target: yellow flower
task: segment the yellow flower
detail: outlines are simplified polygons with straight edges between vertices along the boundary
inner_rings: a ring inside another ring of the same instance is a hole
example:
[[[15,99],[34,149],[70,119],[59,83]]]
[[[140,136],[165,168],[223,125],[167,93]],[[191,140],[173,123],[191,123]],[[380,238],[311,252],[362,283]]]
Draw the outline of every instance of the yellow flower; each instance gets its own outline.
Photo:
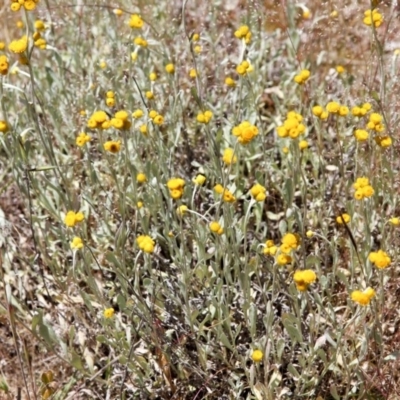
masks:
[[[212,221],[209,225],[210,230],[214,233],[219,234],[217,235],[222,235],[224,231],[223,230],[223,229],[219,223],[220,222],[214,221]]]
[[[378,145],[383,148],[386,148],[391,146],[392,144],[392,140],[390,136],[379,136],[379,135],[374,138],[377,144]]]
[[[293,278],[297,288],[299,291],[303,291],[307,290],[308,286],[313,283],[316,279],[316,275],[314,271],[307,269],[309,270],[297,270],[294,274]]]
[[[148,43],[146,40],[141,37],[136,37],[134,40],[134,44],[138,46],[145,47],[147,47]]]
[[[300,71],[300,73],[295,76],[294,79],[295,82],[301,85],[305,83],[309,78],[310,76],[310,71],[306,69]]]
[[[137,237],[136,241],[138,245],[141,250],[147,253],[152,253],[154,252],[155,244],[154,240],[149,236],[147,235],[141,235]]]
[[[262,351],[257,349],[253,351],[251,357],[254,362],[261,362],[263,359],[264,355]]]
[[[225,84],[230,87],[235,87],[236,85],[236,84],[235,80],[230,77],[226,77],[225,80]]]
[[[266,193],[266,188],[263,186],[257,183],[250,189],[250,193],[253,198],[257,201],[259,202],[264,201],[267,196]]]
[[[107,63],[105,61],[101,61],[99,64],[99,65],[101,69],[105,69],[107,67]]]
[[[369,304],[373,297],[375,297],[375,290],[369,287],[363,291],[357,290],[353,291],[351,294],[351,298],[352,300],[360,305],[365,306]]]
[[[251,125],[249,121],[244,121],[237,126],[236,126],[232,129],[232,133],[233,135],[238,137],[239,144],[240,143],[244,145],[245,145],[249,143],[253,140],[255,136],[257,136],[259,132],[257,127],[253,125]]]
[[[154,124],[158,125],[162,125],[164,122],[164,117],[162,115],[158,114],[159,115],[156,115],[153,119]]]
[[[170,63],[166,65],[165,68],[166,72],[170,74],[173,74],[175,71],[175,67],[173,63]]]
[[[104,310],[103,314],[106,319],[109,319],[113,317],[115,313],[115,310],[112,308],[108,308]]]
[[[391,263],[391,259],[388,255],[387,253],[382,250],[378,250],[377,252],[372,252],[370,253],[368,258],[370,262],[374,264],[378,269],[383,269],[387,268],[390,264]]]
[[[28,41],[27,36],[23,36],[22,38],[17,40],[13,40],[9,45],[8,47],[10,51],[16,54],[19,54],[25,52],[25,49],[26,51],[28,45]]]
[[[82,249],[84,245],[82,239],[79,237],[77,237],[75,236],[70,244],[71,249],[73,250],[77,249],[76,250]]]
[[[34,26],[37,31],[42,31],[46,29],[46,27],[43,21],[41,20],[37,20],[34,22]]]
[[[239,75],[243,75],[243,76],[252,71],[253,69],[249,62],[250,61],[244,60],[236,67],[236,71]]]
[[[336,218],[336,222],[339,224],[343,224],[343,220],[347,225],[350,222],[351,218],[349,214],[345,213],[342,214]]]
[[[306,233],[307,238],[312,238],[314,236],[314,232],[312,230],[308,230]]]
[[[135,110],[132,114],[132,117],[136,119],[137,119],[141,118],[144,114],[142,110],[140,109]]]
[[[361,200],[365,198],[371,197],[374,193],[374,190],[370,184],[369,186],[369,179],[365,177],[359,177],[361,178],[357,178],[356,182],[353,185],[353,187],[356,191],[354,195],[355,199],[357,200]]]
[[[346,70],[342,65],[338,65],[337,67],[336,65],[336,70],[338,74],[341,74],[345,72]]]
[[[149,77],[150,81],[154,81],[153,82],[157,80],[157,78],[158,78],[156,73],[155,72],[151,72],[149,75]]]
[[[83,147],[85,144],[91,140],[91,136],[87,135],[85,132],[81,132],[76,138],[76,145],[80,146],[78,147]]]
[[[191,40],[194,42],[195,42],[199,41],[200,37],[201,36],[197,33],[194,33],[192,36]]]
[[[73,227],[78,223],[83,221],[84,219],[84,214],[81,212],[76,213],[73,211],[68,211],[64,219],[64,223],[65,223],[67,227]]]
[[[114,107],[115,105],[115,99],[111,97],[107,97],[109,98],[106,98],[106,103],[108,107]]]
[[[265,246],[263,252],[265,255],[269,255],[273,256],[277,253],[278,247],[275,245],[273,240],[268,240],[265,242]]]
[[[200,112],[197,116],[197,120],[199,123],[208,124],[211,119],[213,115],[214,114],[210,111],[208,110],[203,113],[204,112]]]
[[[151,91],[146,91],[145,94],[146,98],[149,99],[149,100],[154,99],[154,93]]]
[[[142,201],[138,201],[137,204],[137,206],[139,209],[143,207],[143,205],[144,205]]]
[[[383,21],[383,17],[376,8],[372,10],[366,10],[364,13],[364,17],[363,21],[365,25],[370,26],[373,24],[376,28],[380,26]]]
[[[167,182],[167,186],[169,190],[171,197],[176,200],[182,197],[184,190],[185,182],[183,179],[179,178],[172,178]]]
[[[389,220],[389,221],[392,225],[397,226],[399,226],[400,224],[400,218],[396,217],[394,217]]]
[[[132,29],[139,29],[143,27],[144,23],[144,22],[141,17],[137,14],[132,14],[130,18],[129,25]]]
[[[3,134],[7,132],[9,129],[7,122],[3,120],[0,120],[0,132],[4,133]]]
[[[193,177],[192,182],[199,186],[201,186],[205,183],[206,179],[205,175],[199,174],[194,178]]]
[[[300,237],[296,234],[290,233],[288,233],[284,235],[281,241],[283,242],[281,243],[287,245],[291,248],[295,250],[300,244]]]
[[[299,148],[300,150],[304,150],[308,148],[308,146],[309,146],[307,141],[305,140],[301,140],[299,143]]]
[[[177,207],[176,211],[179,217],[180,215],[181,217],[188,211],[188,207],[186,205],[182,205],[178,207]]]
[[[119,141],[108,141],[103,144],[104,149],[109,152],[114,153],[118,153],[120,150],[121,146],[121,142]]]
[[[341,106],[340,105],[338,102],[332,101],[333,102],[329,102],[326,106],[326,110],[330,113],[337,114],[339,111]]]
[[[190,78],[194,79],[195,78],[197,77],[197,73],[196,69],[190,69],[189,74]]]
[[[144,124],[139,127],[140,132],[144,135],[147,135],[147,125]]]
[[[147,178],[145,174],[143,173],[138,173],[136,177],[137,182],[140,183],[145,183],[147,180]]]
[[[277,132],[279,137],[289,137],[292,139],[296,139],[300,135],[305,134],[306,127],[302,123],[303,117],[299,114],[293,111],[287,113],[287,117],[283,124],[283,125],[277,127]]]
[[[222,159],[225,164],[228,165],[235,164],[237,161],[237,157],[234,153],[234,149],[230,148],[226,148],[224,151]]]
[[[368,140],[369,136],[368,132],[366,130],[360,129],[356,129],[356,132],[355,130],[354,135],[357,141],[364,141]]]
[[[114,9],[113,12],[116,16],[121,16],[123,13],[124,12],[120,9]]]
[[[203,48],[199,45],[198,45],[193,48],[194,52],[198,54],[201,53],[202,49]]]
[[[281,266],[291,263],[292,259],[289,255],[281,253],[276,258],[276,260],[277,264]]]

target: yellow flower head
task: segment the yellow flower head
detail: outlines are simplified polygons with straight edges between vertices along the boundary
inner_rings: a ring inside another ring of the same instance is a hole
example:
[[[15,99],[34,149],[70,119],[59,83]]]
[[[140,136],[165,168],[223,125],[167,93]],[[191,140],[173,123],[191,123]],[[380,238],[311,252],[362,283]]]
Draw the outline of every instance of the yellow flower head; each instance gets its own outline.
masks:
[[[314,271],[307,269],[309,270],[297,270],[294,274],[293,278],[297,288],[299,291],[303,291],[307,290],[308,286],[313,283],[316,279],[316,275]]]
[[[175,67],[173,63],[170,63],[166,65],[165,68],[166,72],[170,74],[173,74],[175,71]]]
[[[389,220],[389,221],[392,225],[397,226],[399,226],[400,224],[400,218],[396,217],[394,217]]]
[[[306,69],[304,69],[298,74],[294,77],[294,81],[299,84],[301,85],[303,84],[309,79],[310,75],[310,71]]]
[[[154,252],[155,244],[154,240],[149,236],[147,235],[141,235],[137,237],[136,241],[140,249],[146,253],[150,253],[149,254]]]
[[[77,250],[82,249],[84,245],[82,239],[79,237],[77,237],[75,236],[70,244],[71,249],[73,250]]]
[[[349,214],[345,213],[342,214],[336,218],[336,222],[339,224],[343,224],[344,223],[348,224],[350,222],[351,218]]]
[[[106,319],[109,319],[113,317],[115,313],[115,310],[112,308],[108,308],[104,310],[103,314]]]
[[[234,153],[234,149],[230,148],[226,148],[224,151],[222,159],[225,164],[228,165],[235,164],[237,161],[237,157]]]
[[[147,180],[147,178],[145,174],[143,173],[138,173],[136,177],[137,182],[140,183],[145,183]]]
[[[121,142],[119,141],[108,141],[103,144],[104,149],[109,152],[114,153],[118,153],[120,150],[121,146]]]
[[[253,351],[251,357],[253,361],[257,363],[262,361],[264,356],[264,355],[262,351],[257,349]]]
[[[64,219],[64,223],[65,223],[67,227],[73,227],[78,223],[83,221],[84,219],[84,215],[82,212],[78,212],[76,213],[73,211],[68,211]]]
[[[9,128],[7,122],[3,120],[0,120],[0,132],[4,134],[4,133],[8,132]]]
[[[28,44],[28,40],[27,36],[23,36],[23,37],[17,40],[13,40],[9,45],[8,47],[10,51],[16,54],[24,53],[27,48]]]
[[[390,264],[391,263],[391,259],[388,255],[387,253],[382,250],[378,250],[377,252],[371,252],[368,257],[370,262],[374,264],[378,269],[383,269],[387,268]]]
[[[85,144],[91,140],[91,136],[87,135],[85,132],[81,132],[76,138],[76,145],[80,147],[83,147]]]
[[[290,233],[288,233],[284,235],[281,241],[283,242],[281,243],[287,245],[294,250],[300,245],[300,237],[296,234]]]
[[[140,29],[143,27],[144,23],[144,22],[141,17],[137,14],[133,14],[130,18],[129,25],[132,29]]]
[[[376,295],[375,290],[369,287],[363,291],[357,290],[353,291],[351,294],[351,298],[352,300],[360,305],[365,306],[369,304],[372,299]]]
[[[172,178],[167,182],[167,186],[169,190],[170,194],[170,196],[174,199],[178,199],[182,197],[184,190],[185,182],[183,179],[179,178]]]
[[[179,217],[180,215],[181,217],[185,215],[188,210],[188,207],[185,205],[180,205],[182,206],[177,207],[176,211]]]
[[[192,182],[199,186],[202,186],[206,181],[206,177],[204,175],[200,174],[197,175],[197,176],[192,179]]]
[[[232,129],[232,134],[238,138],[239,143],[245,145],[249,143],[257,136],[259,132],[257,127],[253,125],[248,121],[243,121],[242,123]]]
[[[215,233],[219,235],[222,235],[224,231],[223,230],[223,229],[219,223],[220,222],[214,221],[209,224],[209,229],[210,227],[211,232]]]
[[[264,201],[267,196],[266,193],[266,188],[263,186],[257,183],[250,189],[250,193],[253,198],[257,201],[259,202]]]

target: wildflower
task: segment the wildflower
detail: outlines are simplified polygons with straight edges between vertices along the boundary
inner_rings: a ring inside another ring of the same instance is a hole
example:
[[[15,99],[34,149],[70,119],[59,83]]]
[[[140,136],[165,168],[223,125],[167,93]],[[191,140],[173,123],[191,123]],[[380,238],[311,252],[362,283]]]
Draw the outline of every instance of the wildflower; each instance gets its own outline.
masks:
[[[193,49],[196,54],[200,54],[202,50],[202,47],[199,45],[198,45],[193,48]]]
[[[255,200],[259,202],[264,201],[267,196],[266,193],[266,188],[263,186],[257,183],[250,189],[250,193]]]
[[[341,105],[343,106],[340,106],[338,113],[339,116],[346,116],[349,112],[349,111],[348,107]]]
[[[158,78],[156,73],[155,72],[151,72],[149,75],[149,77],[150,81],[154,81],[153,82],[157,80],[157,78]]]
[[[101,110],[97,110],[99,111],[94,112],[88,121],[88,127],[92,129],[100,128],[101,129],[105,129],[106,127],[107,126],[103,125],[105,122],[109,120],[107,113]]]
[[[300,238],[297,234],[289,233],[288,233],[283,236],[282,241],[281,239],[282,244],[288,245],[291,249],[295,250],[300,244]]]
[[[289,152],[289,148],[285,146],[285,147],[282,148],[282,152],[285,154],[288,154]]]
[[[5,46],[6,46],[4,42],[0,41],[0,50],[4,50]]]
[[[303,19],[310,19],[311,17],[311,13],[309,9],[304,9],[302,15]]]
[[[336,114],[339,113],[340,107],[341,107],[339,103],[334,101],[330,102],[326,105],[326,110],[330,113]]]
[[[336,18],[338,16],[338,12],[339,11],[335,10],[331,12],[330,15],[332,18]]]
[[[177,214],[182,217],[188,210],[188,207],[186,205],[183,205],[179,206],[176,210]]]
[[[310,75],[310,71],[306,69],[302,70],[301,69],[300,73],[295,76],[294,79],[295,82],[301,85],[303,84],[309,79]]]
[[[45,50],[47,47],[47,43],[45,39],[41,38],[40,38],[36,40],[35,39],[34,44],[35,46],[42,50]]]
[[[175,72],[175,68],[174,64],[170,63],[166,65],[165,68],[166,72],[170,74],[173,74]]]
[[[369,287],[363,291],[357,290],[353,291],[351,294],[351,298],[352,300],[360,305],[365,306],[369,304],[373,297],[375,297],[375,290]]]
[[[82,249],[84,245],[82,239],[79,237],[75,236],[70,244],[71,249],[73,250],[77,250]]]
[[[391,263],[391,259],[388,255],[387,253],[382,250],[378,250],[377,252],[371,252],[368,257],[369,261],[375,265],[378,269],[383,269],[387,268],[390,264]]]
[[[346,70],[342,65],[338,65],[337,67],[336,65],[336,70],[338,74],[341,74],[345,72]]]
[[[136,37],[134,40],[134,44],[141,47],[146,47],[148,46],[148,42],[144,39],[141,37]]]
[[[192,182],[199,186],[201,186],[205,183],[206,179],[205,175],[199,174],[194,178],[193,177]]]
[[[278,136],[283,138],[288,136],[293,139],[296,139],[300,135],[305,134],[306,127],[302,123],[303,117],[299,114],[293,111],[287,113],[287,117],[283,124],[283,125],[276,127]]]
[[[145,174],[143,173],[138,173],[136,177],[137,182],[140,183],[145,183],[147,180],[147,178]]]
[[[136,241],[138,245],[141,250],[147,253],[152,253],[154,252],[155,244],[154,240],[149,236],[147,235],[141,235],[137,237]]]
[[[400,218],[396,217],[391,217],[393,218],[389,219],[389,221],[392,225],[397,226],[399,226],[400,224]]]
[[[211,119],[213,115],[214,114],[210,111],[208,110],[203,113],[201,111],[197,116],[197,120],[199,123],[208,124]]]
[[[247,60],[243,60],[236,68],[236,72],[240,75],[244,76],[245,75],[249,72],[251,72],[252,68],[250,64]]]
[[[144,135],[147,135],[147,125],[144,124],[139,127],[140,132]]]
[[[226,77],[225,80],[225,84],[230,87],[235,87],[236,85],[236,84],[235,80],[230,77]]]
[[[381,133],[383,132],[385,128],[383,124],[383,117],[378,113],[371,113],[369,117],[369,121],[367,125],[367,128],[373,130],[374,130],[379,133]]]
[[[305,140],[301,140],[299,143],[299,148],[300,150],[304,150],[308,148],[309,146],[307,141]]]
[[[133,14],[130,18],[129,25],[132,29],[140,29],[143,27],[144,23],[144,22],[141,17],[137,14]]]
[[[116,311],[112,308],[108,308],[104,310],[103,314],[106,319],[109,319],[113,317],[115,312]]]
[[[76,145],[80,147],[83,147],[85,144],[91,140],[91,136],[87,135],[85,132],[81,132],[76,138]]]
[[[199,41],[200,37],[201,36],[197,33],[193,33],[193,34],[191,38],[192,41],[195,42]]]
[[[137,59],[138,55],[137,51],[135,51],[131,53],[131,58],[132,62],[135,62]]]
[[[243,121],[243,122],[236,126],[232,129],[232,134],[238,138],[239,143],[245,145],[249,143],[253,140],[255,136],[257,136],[259,132],[257,127],[253,125],[248,121]]]
[[[219,234],[217,235],[222,235],[224,231],[220,224],[216,221],[212,221],[209,225],[210,230],[214,233]]]
[[[144,114],[142,110],[140,109],[135,110],[132,114],[132,117],[136,119],[137,119],[141,118]]]
[[[369,179],[365,177],[359,177],[361,178],[357,178],[356,182],[353,184],[353,188],[356,190],[354,195],[355,199],[360,200],[370,197],[374,194],[374,190],[370,184],[369,186]]]
[[[287,264],[291,263],[292,259],[292,257],[286,254],[282,253],[276,257],[276,261],[278,265],[283,266]]]
[[[100,62],[99,65],[101,69],[105,69],[107,66],[107,64],[104,60]]]
[[[244,39],[245,43],[248,44],[250,43],[251,37],[252,35],[250,30],[248,26],[246,25],[242,25],[235,31],[234,35],[239,39]]]
[[[262,361],[264,356],[264,355],[262,351],[257,349],[253,351],[251,357],[253,361],[257,363]]]
[[[348,224],[350,222],[351,218],[349,214],[345,213],[342,214],[336,218],[336,222],[339,224],[344,224],[344,223]]]
[[[194,79],[195,78],[197,77],[197,73],[196,69],[190,69],[189,74],[190,78]]]
[[[178,199],[182,197],[184,190],[185,182],[183,179],[179,178],[172,178],[167,182],[167,186],[170,192],[171,197],[174,199]]]
[[[297,288],[300,291],[306,291],[309,285],[316,281],[316,275],[314,271],[307,269],[309,270],[297,270],[294,274],[293,278]]]
[[[234,195],[226,188],[222,187],[223,186],[219,184],[215,186],[214,189],[217,193],[222,195],[223,201],[226,202],[231,203],[236,201],[236,199]]]
[[[379,27],[382,23],[383,21],[383,17],[377,9],[372,9],[374,10],[366,10],[364,13],[364,17],[363,21],[365,25],[370,26],[373,24],[375,28]]]
[[[377,145],[383,148],[386,148],[391,146],[392,144],[392,140],[390,136],[381,136],[379,135],[374,138]]]
[[[312,230],[308,230],[306,233],[307,238],[312,238],[314,236],[314,232]]]
[[[265,242],[265,246],[263,252],[265,255],[269,255],[273,256],[277,253],[278,247],[275,245],[273,240],[268,240]]]
[[[137,204],[138,209],[142,208],[143,206],[144,205],[142,201],[138,201]]]
[[[113,153],[117,153],[120,151],[121,145],[121,141],[108,141],[103,144],[104,149],[109,152]]]
[[[27,49],[28,43],[28,41],[27,36],[23,36],[22,38],[15,40],[14,40],[10,43],[8,47],[11,52],[17,54],[23,53]]]
[[[78,212],[76,213],[73,211],[68,211],[65,217],[64,222],[65,223],[67,227],[73,227],[78,223],[83,221],[84,219],[84,215],[82,212]]]
[[[235,164],[237,161],[237,157],[235,154],[234,149],[230,148],[226,148],[224,151],[222,159],[225,164],[228,165]]]
[[[154,99],[154,93],[151,91],[146,91],[145,95],[147,99],[152,100],[150,99]]]
[[[3,120],[0,120],[0,132],[4,134],[4,133],[8,132],[9,128],[7,122]]]
[[[119,17],[120,16],[124,13],[123,12],[121,9],[113,9],[113,13],[117,16]]]
[[[354,133],[354,135],[357,141],[364,141],[368,140],[369,136],[368,132],[366,130],[360,129],[356,129]]]
[[[106,103],[108,107],[114,107],[115,105],[115,98],[111,97],[107,97],[106,99]]]

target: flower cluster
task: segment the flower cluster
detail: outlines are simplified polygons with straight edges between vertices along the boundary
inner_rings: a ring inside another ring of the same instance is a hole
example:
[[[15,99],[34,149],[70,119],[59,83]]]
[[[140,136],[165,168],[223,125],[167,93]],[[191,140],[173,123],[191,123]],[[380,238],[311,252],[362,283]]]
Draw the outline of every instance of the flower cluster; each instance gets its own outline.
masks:
[[[245,145],[249,143],[253,140],[255,136],[257,136],[259,132],[257,127],[253,125],[248,121],[243,121],[243,122],[236,126],[232,129],[232,134],[238,138],[239,143]]]
[[[263,252],[266,256],[267,255],[275,256],[278,250],[278,247],[275,245],[273,240],[268,240],[265,242],[265,246]]]
[[[294,274],[293,278],[296,285],[296,288],[300,291],[306,291],[309,285],[316,281],[316,275],[314,271],[308,269],[306,270],[297,270]]]
[[[78,250],[83,248],[84,246],[82,239],[79,237],[74,237],[71,243],[70,244],[71,249],[74,250]]]
[[[291,233],[286,233],[283,237],[281,241],[281,246],[277,247],[272,240],[267,240],[265,244],[264,250],[264,254],[267,255],[276,256],[275,260],[277,264],[282,266],[291,263],[292,261],[291,253],[299,247],[300,243],[300,239],[299,235]]]
[[[304,134],[306,129],[305,125],[301,123],[303,119],[301,115],[293,111],[287,112],[287,117],[283,124],[283,125],[277,127],[277,132],[279,137],[283,138],[288,137],[295,139],[300,135]]]
[[[11,7],[10,5],[11,10],[15,12],[20,10],[21,7],[23,7],[28,11],[33,11],[36,7],[36,6],[39,1],[40,0],[11,0]]]
[[[148,46],[148,42],[143,38],[139,36],[134,39],[134,44],[140,47],[146,47]]]
[[[158,125],[162,125],[164,122],[164,117],[156,111],[155,110],[151,110],[149,113],[149,116],[152,120],[154,124]]]
[[[332,102],[328,102],[326,106],[326,109],[329,113],[334,114],[341,116],[346,116],[349,112],[349,110],[347,106],[342,105],[339,103],[335,101],[330,101]]]
[[[365,25],[370,26],[373,24],[376,28],[380,26],[381,25],[383,21],[383,17],[377,9],[372,9],[374,10],[366,10],[364,13],[364,17],[363,21]]]
[[[154,240],[149,236],[147,235],[141,235],[137,237],[136,241],[138,245],[141,250],[147,253],[152,253],[154,252],[155,244]]]
[[[354,106],[351,111],[353,116],[359,117],[363,117],[364,116],[370,111],[372,107],[370,103],[365,103],[360,106]]]
[[[236,67],[236,71],[238,74],[243,76],[253,71],[253,68],[249,62],[250,61],[244,60]]]
[[[121,141],[106,141],[103,145],[104,150],[105,150],[114,154],[119,152],[121,148]]]
[[[250,190],[250,193],[253,198],[257,201],[260,202],[265,200],[267,196],[266,192],[266,188],[260,184],[256,183]]]
[[[244,39],[245,43],[248,44],[250,43],[251,38],[252,34],[249,27],[246,25],[242,25],[236,30],[234,34],[236,38],[240,39]]]
[[[203,113],[203,112],[198,113],[197,118],[196,118],[199,123],[208,124],[211,119],[213,115],[213,114],[211,111],[207,110]]]
[[[106,103],[108,107],[114,107],[115,105],[115,95],[113,91],[107,91],[106,96]]]
[[[234,195],[226,188],[219,184],[217,184],[214,188],[215,192],[221,195],[222,195],[223,201],[225,202],[232,203],[236,201],[236,199]]]
[[[368,140],[369,136],[369,134],[366,130],[362,129],[357,129],[354,131],[354,135],[356,139],[356,140],[360,142]]]
[[[93,113],[89,119],[87,123],[87,126],[91,129],[97,129],[95,128],[104,129],[108,129],[111,125],[107,113],[101,110],[98,110]]]
[[[67,227],[75,227],[75,225],[83,221],[84,219],[85,218],[83,213],[82,212],[78,212],[76,213],[73,211],[68,211],[65,217],[64,222]]]
[[[205,181],[206,183],[206,178],[205,176],[201,174],[197,174],[196,177],[193,178],[192,181],[195,185],[200,186],[204,185]]]
[[[220,224],[216,221],[212,221],[209,225],[210,231],[219,235],[221,235],[225,232],[224,231]]]
[[[234,149],[230,148],[226,148],[224,151],[222,159],[225,164],[228,165],[235,164],[237,161],[237,157],[235,154],[235,153]]]
[[[329,115],[328,111],[324,110],[324,108],[323,107],[319,105],[315,105],[312,109],[312,112],[314,115],[322,120],[327,119]]]
[[[375,290],[369,287],[363,291],[357,290],[353,291],[351,294],[351,298],[352,300],[360,305],[365,306],[369,304],[373,297],[375,297]]]
[[[367,124],[367,128],[371,130],[373,130],[379,133],[382,133],[385,129],[384,125],[383,124],[383,120],[382,116],[378,113],[371,113],[369,117],[369,121]]]
[[[336,222],[339,224],[348,224],[351,220],[350,214],[344,213],[342,214],[336,218]]]
[[[382,250],[378,250],[377,252],[371,252],[368,257],[369,261],[375,265],[378,269],[383,269],[387,268],[390,264],[391,263],[391,259],[388,255],[387,253]]]
[[[28,40],[27,36],[24,36],[19,39],[15,40],[14,40],[10,43],[8,47],[11,52],[16,54],[20,54],[26,51],[26,50],[28,46]]]
[[[85,132],[81,132],[76,138],[76,145],[80,147],[83,147],[85,144],[91,140],[91,136],[87,135]]]
[[[130,128],[131,127],[131,123],[128,119],[129,115],[127,111],[123,110],[119,110],[121,111],[116,112],[114,116],[111,120],[110,122],[111,126],[119,130],[126,130]]]
[[[137,14],[132,14],[129,21],[129,26],[133,29],[140,29],[143,27],[144,23],[144,22],[141,17]]]
[[[303,84],[309,79],[310,75],[310,71],[306,69],[302,70],[301,69],[300,73],[295,76],[294,79],[295,82],[301,85]]]
[[[177,207],[176,211],[178,216],[182,217],[187,213],[188,209],[189,208],[185,205],[181,205]]]
[[[0,75],[6,75],[8,72],[9,65],[7,56],[4,55],[0,55]]]
[[[41,37],[41,33],[39,31],[35,31],[32,36],[34,43],[35,47],[37,47],[42,50],[45,50],[47,47],[47,43],[45,39]]]
[[[184,190],[185,182],[183,179],[179,178],[172,178],[167,182],[167,186],[169,190],[170,194],[170,196],[174,199],[178,199],[182,197]]]
[[[353,184],[353,188],[356,190],[354,196],[355,200],[361,200],[365,198],[371,197],[374,193],[374,189],[373,188],[369,183],[369,179],[365,177],[359,177],[361,178],[357,178],[356,182]]]

